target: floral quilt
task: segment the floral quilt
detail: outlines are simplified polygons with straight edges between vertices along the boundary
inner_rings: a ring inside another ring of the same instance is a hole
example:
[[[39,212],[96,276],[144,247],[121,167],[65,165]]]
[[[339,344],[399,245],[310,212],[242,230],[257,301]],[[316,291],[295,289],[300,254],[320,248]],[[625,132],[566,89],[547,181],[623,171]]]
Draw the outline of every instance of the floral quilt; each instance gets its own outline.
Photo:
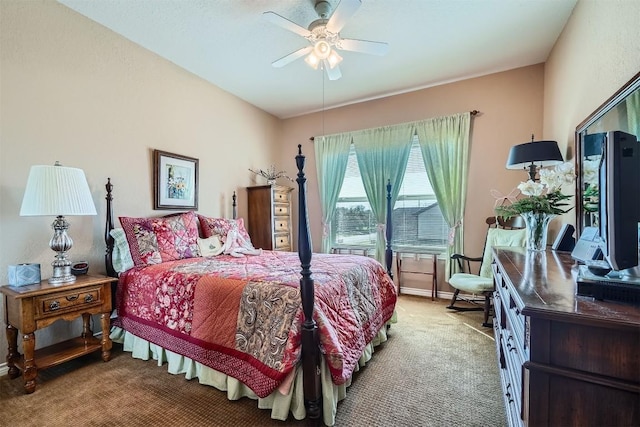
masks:
[[[299,286],[301,268],[297,253],[264,251],[262,255],[238,258],[225,255],[184,259],[130,269],[120,276],[117,294],[117,325],[142,338],[238,379],[248,386],[260,397],[265,397],[276,389],[295,367],[301,357],[301,329],[303,318]],[[334,382],[341,385],[350,377],[365,347],[392,316],[396,301],[395,286],[381,265],[371,258],[349,255],[314,254],[311,265],[312,277],[315,282],[315,302],[314,317],[319,329],[320,345]]]

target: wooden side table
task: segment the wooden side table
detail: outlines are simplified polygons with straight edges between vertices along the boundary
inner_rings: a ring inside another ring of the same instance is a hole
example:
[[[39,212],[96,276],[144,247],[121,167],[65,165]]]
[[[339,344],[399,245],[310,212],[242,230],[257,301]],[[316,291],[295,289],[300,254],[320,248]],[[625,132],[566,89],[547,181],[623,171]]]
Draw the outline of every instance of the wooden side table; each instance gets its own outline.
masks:
[[[4,294],[6,331],[8,346],[7,358],[9,378],[17,378],[22,370],[25,393],[34,393],[36,386],[36,378],[38,369],[45,369],[95,351],[102,350],[102,358],[105,362],[110,360],[112,343],[109,337],[111,304],[111,283],[118,279],[97,275],[84,275],[78,277],[75,283],[59,285],[51,285],[45,279],[39,284],[18,287],[0,286],[0,293]],[[83,331],[80,337],[74,338],[36,351],[35,330],[45,328],[60,319],[70,321],[79,317],[83,317]],[[90,318],[92,314],[101,314],[102,339],[95,338],[90,328]],[[24,355],[18,354],[17,343],[18,329],[22,334]]]
[[[394,250],[396,258],[396,264],[398,284],[397,294],[400,295],[401,283],[401,277],[402,273],[408,273],[430,275],[431,277],[431,299],[434,300],[437,296],[437,260],[438,254],[431,252],[424,252],[417,250],[400,250]],[[417,257],[421,255],[428,255],[431,259],[431,271],[429,272],[413,270],[402,270],[402,253],[412,254]]]

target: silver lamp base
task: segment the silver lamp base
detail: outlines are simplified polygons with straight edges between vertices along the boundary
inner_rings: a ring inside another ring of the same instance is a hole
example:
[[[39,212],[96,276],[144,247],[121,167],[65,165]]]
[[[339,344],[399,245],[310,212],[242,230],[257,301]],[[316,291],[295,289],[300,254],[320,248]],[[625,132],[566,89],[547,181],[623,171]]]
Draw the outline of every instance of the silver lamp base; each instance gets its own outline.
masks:
[[[72,283],[76,281],[76,277],[71,272],[71,263],[66,257],[67,251],[71,249],[73,242],[66,232],[69,228],[69,224],[63,216],[58,216],[51,225],[54,230],[54,235],[50,241],[50,245],[51,249],[57,252],[55,259],[52,263],[53,271],[53,276],[47,280],[49,284],[61,284]]]

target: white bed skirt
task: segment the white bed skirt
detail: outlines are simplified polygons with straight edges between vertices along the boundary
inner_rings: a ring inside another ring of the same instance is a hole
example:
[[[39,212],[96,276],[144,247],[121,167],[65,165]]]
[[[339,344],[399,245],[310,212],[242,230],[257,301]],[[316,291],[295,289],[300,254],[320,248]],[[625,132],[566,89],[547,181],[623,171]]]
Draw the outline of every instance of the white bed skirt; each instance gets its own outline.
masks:
[[[155,359],[160,367],[165,363],[170,374],[184,374],[186,379],[198,378],[199,383],[212,386],[222,391],[226,391],[228,400],[237,400],[243,397],[247,397],[256,400],[260,409],[271,409],[271,419],[286,420],[290,412],[298,420],[306,418],[304,403],[302,370],[300,366],[296,367],[295,378],[287,394],[282,393],[277,389],[265,398],[260,398],[248,387],[236,379],[178,354],[165,349],[136,336],[118,327],[113,327],[110,334],[112,341],[123,344],[123,350],[132,353],[132,357],[144,360]],[[347,387],[351,384],[351,378],[345,383],[341,385],[333,384],[328,368],[323,358],[321,365],[322,399],[323,411],[323,422],[328,426],[334,426],[338,401],[345,399]],[[370,360],[374,351],[374,347],[387,340],[387,329],[386,324],[370,344],[365,348],[354,371],[358,371],[362,367]],[[395,314],[389,323],[395,323]]]

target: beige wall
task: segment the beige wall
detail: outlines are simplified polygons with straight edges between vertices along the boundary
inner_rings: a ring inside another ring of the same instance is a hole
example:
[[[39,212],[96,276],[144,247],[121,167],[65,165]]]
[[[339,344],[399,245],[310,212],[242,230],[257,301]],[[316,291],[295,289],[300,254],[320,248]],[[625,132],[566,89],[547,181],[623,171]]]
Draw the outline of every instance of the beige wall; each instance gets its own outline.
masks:
[[[640,1],[634,0],[579,0],[569,21],[551,53],[545,67],[544,138],[554,139],[573,154],[576,127],[621,87],[640,71],[640,37],[639,33]],[[570,219],[575,222],[574,214]]]
[[[238,191],[240,212],[245,213],[246,187],[254,178],[247,168],[262,168],[273,162],[281,124],[279,120],[136,45],[54,1],[21,1],[1,0],[0,5],[0,233],[0,283],[6,282],[7,265],[25,262],[40,262],[43,278],[50,277],[54,252],[48,247],[53,217],[22,217],[18,215],[30,166],[36,164],[53,164],[57,159],[64,165],[82,168],[86,174],[98,213],[96,217],[70,217],[70,234],[75,243],[69,255],[72,260],[88,259],[93,272],[104,272],[104,254],[103,227],[105,214],[104,187],[107,177],[111,177],[114,187],[115,215],[139,216],[163,214],[168,212],[153,212],[152,185],[152,149],[159,149],[197,158],[200,162],[199,212],[230,217],[231,192]],[[39,347],[73,332],[65,322],[58,322],[36,338]],[[5,360],[6,342],[2,326],[0,332],[0,362]],[[79,321],[72,326],[79,333]]]
[[[526,179],[526,173],[504,169],[510,147],[515,144],[529,141],[531,134],[541,135],[542,131],[544,68],[543,64],[531,66],[372,101],[330,110],[324,112],[324,131],[329,134],[424,119],[477,109],[481,112],[472,121],[471,155],[465,224],[465,253],[481,255],[486,231],[485,219],[493,214],[495,200],[489,192],[494,189],[506,195],[522,180]],[[308,139],[313,135],[322,134],[322,112],[284,120],[282,139],[284,145],[282,162],[290,162],[298,144],[302,144],[307,161],[309,221],[315,250],[319,250],[321,239],[321,217],[313,145]],[[440,289],[447,289],[441,279]]]

